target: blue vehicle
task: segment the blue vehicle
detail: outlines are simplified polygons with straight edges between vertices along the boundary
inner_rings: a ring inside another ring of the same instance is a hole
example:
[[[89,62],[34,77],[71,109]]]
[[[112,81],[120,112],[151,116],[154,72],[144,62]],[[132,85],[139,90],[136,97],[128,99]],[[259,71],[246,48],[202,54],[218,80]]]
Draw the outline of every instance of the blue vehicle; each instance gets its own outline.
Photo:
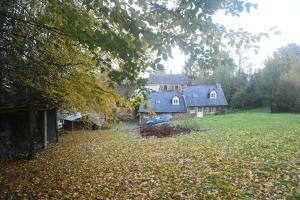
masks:
[[[171,115],[165,115],[163,116],[158,116],[154,118],[147,120],[146,123],[148,125],[152,125],[161,123],[166,122],[167,122],[171,121],[172,117]]]

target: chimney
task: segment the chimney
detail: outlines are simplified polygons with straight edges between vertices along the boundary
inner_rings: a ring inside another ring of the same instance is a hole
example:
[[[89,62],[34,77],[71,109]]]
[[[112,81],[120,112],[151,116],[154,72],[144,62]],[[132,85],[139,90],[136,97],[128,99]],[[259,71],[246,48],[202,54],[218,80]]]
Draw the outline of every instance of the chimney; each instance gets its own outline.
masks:
[[[185,88],[183,87],[181,87],[179,92],[181,96],[182,95],[183,97],[185,90]]]
[[[217,89],[221,89],[221,82],[220,81],[216,81],[216,87]]]

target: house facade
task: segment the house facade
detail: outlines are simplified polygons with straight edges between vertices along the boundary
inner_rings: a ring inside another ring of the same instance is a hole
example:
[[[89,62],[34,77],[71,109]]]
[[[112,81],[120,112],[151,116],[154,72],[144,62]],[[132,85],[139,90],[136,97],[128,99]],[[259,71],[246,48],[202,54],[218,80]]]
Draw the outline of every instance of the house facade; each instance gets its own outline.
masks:
[[[226,98],[220,84],[218,83],[215,85],[206,85],[188,86],[188,80],[183,79],[176,81],[172,80],[172,78],[177,77],[184,77],[184,75],[171,75],[169,74],[164,77],[161,74],[159,77],[159,81],[155,80],[151,80],[152,77],[158,77],[151,75],[149,83],[153,84],[157,84],[158,91],[157,89],[149,93],[147,97],[148,101],[141,105],[139,109],[140,118],[140,122],[143,123],[151,117],[148,113],[154,112],[158,115],[171,115],[173,119],[181,119],[191,117],[202,117],[206,115],[212,115],[224,113],[228,105]],[[180,85],[180,87],[174,87],[169,89],[168,87],[169,79],[176,83]],[[165,85],[167,85],[167,90],[164,90]]]
[[[181,90],[188,85],[188,79],[187,75],[183,74],[150,74],[149,80],[146,87],[154,92],[173,91],[179,91]]]

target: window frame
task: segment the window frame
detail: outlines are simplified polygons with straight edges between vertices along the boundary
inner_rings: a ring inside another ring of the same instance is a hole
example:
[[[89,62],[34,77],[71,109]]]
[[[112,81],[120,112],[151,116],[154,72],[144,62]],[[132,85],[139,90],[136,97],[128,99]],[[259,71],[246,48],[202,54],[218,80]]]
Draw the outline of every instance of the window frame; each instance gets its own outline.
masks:
[[[217,99],[217,94],[214,90],[210,92],[210,99]]]
[[[176,96],[175,95],[172,99],[172,105],[179,105],[180,103],[180,101],[178,97]]]

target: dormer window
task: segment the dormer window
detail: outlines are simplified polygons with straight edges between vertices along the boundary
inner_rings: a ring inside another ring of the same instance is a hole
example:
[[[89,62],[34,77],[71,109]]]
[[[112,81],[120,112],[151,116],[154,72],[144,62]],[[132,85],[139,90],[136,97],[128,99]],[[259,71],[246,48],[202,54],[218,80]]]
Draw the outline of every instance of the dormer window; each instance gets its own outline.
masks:
[[[172,105],[179,105],[179,99],[176,95],[175,97],[173,97],[172,101]]]
[[[217,97],[217,93],[215,91],[211,91],[213,92],[210,92],[210,98],[212,99],[216,99]]]

